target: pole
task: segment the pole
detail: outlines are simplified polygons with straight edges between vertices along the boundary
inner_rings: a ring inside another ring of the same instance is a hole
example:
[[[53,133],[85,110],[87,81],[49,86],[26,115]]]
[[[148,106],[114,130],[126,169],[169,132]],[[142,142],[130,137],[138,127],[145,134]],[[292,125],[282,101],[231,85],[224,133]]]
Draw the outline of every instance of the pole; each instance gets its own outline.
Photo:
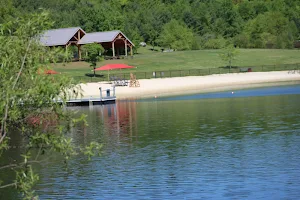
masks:
[[[130,47],[130,52],[132,58],[133,55],[132,44]]]
[[[115,56],[115,47],[114,42],[112,42],[112,46],[113,54],[113,59]]]
[[[78,45],[78,58],[80,62],[81,60],[81,45]]]
[[[102,89],[103,88],[99,87],[100,93],[100,101],[102,101]]]
[[[127,40],[125,38],[125,55],[127,59]]]

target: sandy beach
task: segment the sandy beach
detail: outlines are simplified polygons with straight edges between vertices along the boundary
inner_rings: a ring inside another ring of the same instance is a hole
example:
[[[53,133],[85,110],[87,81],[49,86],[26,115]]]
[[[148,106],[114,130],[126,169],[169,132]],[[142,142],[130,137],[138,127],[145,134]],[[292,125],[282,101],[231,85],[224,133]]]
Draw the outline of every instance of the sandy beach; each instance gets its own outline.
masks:
[[[252,88],[256,87],[289,84],[297,83],[300,79],[300,73],[288,73],[288,71],[278,71],[274,72],[254,72],[244,73],[222,74],[203,76],[194,76],[170,78],[144,79],[139,80],[140,84],[140,87],[116,86],[116,93],[117,99],[138,98],[143,98],[167,96],[183,94],[188,94],[210,92],[232,90],[247,88]],[[99,87],[103,88],[103,90],[112,89],[112,84],[108,82],[101,82],[97,83],[92,83],[80,84],[82,91],[83,98],[99,97]]]

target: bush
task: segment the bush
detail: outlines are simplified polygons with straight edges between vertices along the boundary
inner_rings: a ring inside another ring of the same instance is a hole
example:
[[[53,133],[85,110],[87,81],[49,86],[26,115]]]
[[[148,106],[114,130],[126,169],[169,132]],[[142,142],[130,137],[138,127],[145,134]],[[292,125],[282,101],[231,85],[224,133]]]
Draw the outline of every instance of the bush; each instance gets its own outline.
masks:
[[[226,39],[223,38],[223,37],[219,37],[215,39],[210,39],[205,42],[204,44],[204,48],[207,49],[220,49],[225,47],[226,45]]]
[[[244,48],[248,48],[249,46],[249,37],[247,35],[242,33],[243,34],[240,34],[234,37],[233,42],[237,47]]]
[[[192,46],[192,50],[200,50],[202,45],[200,44],[202,44],[202,40],[201,36],[196,35],[195,37],[194,35]]]

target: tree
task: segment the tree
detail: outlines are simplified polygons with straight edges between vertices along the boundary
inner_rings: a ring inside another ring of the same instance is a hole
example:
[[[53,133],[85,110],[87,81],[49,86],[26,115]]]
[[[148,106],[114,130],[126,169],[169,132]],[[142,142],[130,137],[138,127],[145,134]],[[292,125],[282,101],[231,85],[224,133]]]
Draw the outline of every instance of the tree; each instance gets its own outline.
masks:
[[[134,53],[138,53],[138,50],[140,46],[139,43],[143,41],[142,37],[139,34],[137,28],[132,27],[132,29],[130,26],[126,26],[125,33],[128,38],[132,41],[135,46],[133,48]]]
[[[249,35],[251,47],[260,48],[272,47],[273,48],[288,48],[292,47],[294,41],[297,36],[297,27],[293,21],[290,22],[282,13],[278,12],[266,12],[266,13],[259,15],[255,18],[253,20],[249,20],[245,29],[245,34]]]
[[[144,39],[144,41],[148,43],[146,44],[151,44],[153,48],[152,48],[154,51],[154,47],[158,42],[158,38],[162,30],[162,28],[172,17],[169,11],[166,7],[166,6],[162,5],[160,1],[156,0],[151,0],[153,1],[145,1],[145,5],[143,5],[143,11],[138,13],[138,18],[140,22],[140,26],[139,27],[141,35]]]
[[[48,75],[44,75],[43,71],[48,69],[49,63],[56,62],[58,54],[63,55],[60,49],[51,49],[40,45],[38,37],[44,29],[48,29],[53,25],[49,20],[49,13],[42,12],[23,16],[1,25],[0,30],[0,97],[0,158],[3,152],[8,150],[13,143],[12,137],[15,133],[22,134],[23,140],[24,150],[20,156],[23,161],[18,160],[0,164],[0,173],[4,170],[8,170],[16,173],[16,179],[9,182],[0,182],[0,190],[10,187],[16,187],[24,199],[33,199],[35,195],[32,188],[38,180],[38,174],[35,173],[32,166],[35,163],[41,163],[44,158],[48,159],[56,152],[62,154],[66,161],[73,155],[79,153],[72,144],[72,140],[65,135],[76,122],[84,122],[84,115],[77,119],[69,112],[64,107],[67,98],[78,95],[76,88],[71,79],[63,76],[58,76],[52,77]],[[93,156],[100,147],[99,143],[94,143],[86,147],[81,148],[83,153],[89,156]]]
[[[16,9],[13,7],[12,2],[11,0],[0,0],[1,7],[0,8],[0,24],[4,22],[5,20],[5,18],[10,17],[16,12]]]
[[[97,62],[101,60],[101,56],[104,51],[104,49],[101,44],[93,43],[92,43],[84,46],[83,50],[85,54],[84,58],[86,62],[88,62],[89,63],[92,68],[93,66],[94,72],[94,77],[95,75],[95,70],[97,63]]]
[[[179,21],[193,31],[194,35],[203,36],[209,34],[228,40],[235,38],[245,47],[267,48],[271,47],[278,48],[291,48],[295,38],[293,33],[294,29],[299,35],[300,27],[300,0],[230,0],[217,0],[215,1],[203,0],[113,0],[109,1],[105,0],[40,0],[0,0],[1,4],[0,13],[0,23],[8,16],[15,16],[19,13],[31,13],[41,8],[49,10],[51,19],[55,21],[54,28],[74,27],[79,26],[88,32],[119,30],[128,33],[128,29],[132,29],[141,36],[143,41],[153,46],[157,45],[164,25],[172,19]],[[290,27],[284,30],[280,35],[275,35],[269,31],[265,31],[258,33],[260,24],[257,29],[252,27],[254,21],[259,23],[280,21],[284,18],[287,19],[286,24]],[[267,13],[278,13],[269,18]],[[267,35],[271,35],[267,40],[267,46],[265,40]],[[248,42],[243,42],[244,37],[248,38]],[[253,32],[249,32],[249,25]],[[262,18],[263,22],[259,22]]]
[[[185,25],[180,23],[176,20],[171,20],[170,22],[166,24],[163,28],[163,30],[159,37],[159,44],[164,47],[168,47],[177,50],[188,50],[192,48],[192,44],[194,40],[193,32]]]
[[[227,62],[230,69],[232,67],[232,63],[236,58],[236,57],[239,53],[238,49],[237,49],[231,44],[229,45],[225,48],[224,48],[222,53],[219,54],[222,60],[226,62],[226,64]]]

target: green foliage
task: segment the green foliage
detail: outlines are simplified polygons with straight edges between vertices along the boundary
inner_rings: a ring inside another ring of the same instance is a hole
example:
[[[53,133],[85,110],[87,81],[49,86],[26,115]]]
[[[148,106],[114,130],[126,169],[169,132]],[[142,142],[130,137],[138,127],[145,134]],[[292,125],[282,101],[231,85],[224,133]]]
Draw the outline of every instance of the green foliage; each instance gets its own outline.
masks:
[[[192,47],[194,39],[193,32],[183,24],[180,23],[176,20],[171,20],[170,22],[166,24],[163,28],[163,30],[159,37],[159,44],[163,47],[167,47],[176,50],[187,50],[192,49]]]
[[[2,24],[0,28],[0,95],[2,98],[0,100],[0,155],[10,147],[10,140],[13,132],[21,134],[24,139],[25,150],[24,148],[23,162],[19,163],[14,162],[5,166],[0,166],[0,170],[7,169],[13,169],[16,173],[16,180],[12,180],[12,183],[2,183],[0,189],[11,186],[15,186],[22,195],[23,199],[33,199],[35,195],[32,189],[34,185],[38,180],[38,175],[33,172],[32,163],[38,163],[43,155],[47,158],[55,152],[63,155],[66,160],[77,154],[76,150],[71,139],[66,136],[70,129],[76,123],[81,123],[84,117],[76,119],[73,114],[64,109],[64,105],[67,99],[71,97],[75,97],[79,95],[74,84],[72,79],[61,75],[60,76],[43,74],[43,72],[49,68],[50,63],[54,63],[58,60],[65,61],[69,59],[69,53],[65,49],[55,48],[48,48],[40,45],[38,37],[45,29],[49,29],[53,24],[49,19],[49,15],[46,11],[41,13],[27,14]],[[64,103],[61,105],[52,100],[60,100]]]
[[[100,155],[101,153],[102,148],[102,144],[100,144],[96,142],[91,142],[89,146],[84,146],[86,147],[81,148],[81,152],[88,157],[89,161],[91,158],[92,157],[96,155]]]
[[[12,18],[14,14],[15,10],[15,8],[14,8],[11,0],[0,0],[0,24],[1,24],[8,18]]]
[[[84,44],[83,50],[84,56],[84,60],[90,64],[90,68],[91,66],[94,70],[94,77],[95,75],[95,70],[97,63],[98,62],[100,61],[102,57],[101,58],[103,51],[104,53],[104,49],[101,44],[93,43],[85,45]]]
[[[104,52],[104,49],[101,44],[93,43],[85,45],[83,47],[84,58],[86,62],[90,63],[90,66],[95,68],[98,61],[100,61],[102,53]]]
[[[214,34],[205,34],[201,39],[201,46],[206,49],[220,49],[225,47],[227,42],[226,39],[221,36],[217,36]]]
[[[135,46],[133,48],[134,53],[138,53],[138,50],[140,46],[139,43],[144,40],[143,39],[140,35],[138,29],[135,27],[131,27],[129,26],[131,25],[127,26],[125,30],[127,38],[128,36]]]
[[[249,39],[250,41],[249,35],[245,33],[241,33],[241,34],[235,36],[233,39],[234,44],[238,47],[248,48],[250,45],[250,43]]]
[[[29,13],[41,8],[49,10],[51,19],[55,21],[54,28],[81,26],[86,32],[120,30],[126,34],[133,41],[139,42],[143,41],[153,46],[157,45],[164,26],[173,19],[185,23],[183,24],[193,31],[194,36],[198,36],[203,37],[208,34],[219,36],[209,41],[207,46],[201,45],[202,48],[220,48],[219,41],[214,40],[217,38],[224,38],[225,40],[236,39],[241,47],[270,48],[291,48],[293,40],[299,37],[300,27],[300,0],[279,0],[273,1],[251,0],[221,0],[213,1],[195,0],[191,1],[181,0],[115,0],[111,1],[101,0],[91,0],[87,1],[83,0],[41,0],[37,1],[33,0],[0,0],[1,4],[0,13],[0,23],[21,13]],[[274,34],[271,27],[275,27],[274,31],[278,27],[283,27],[281,34]],[[246,35],[248,39],[245,44],[241,40]],[[266,22],[270,22],[269,27],[264,27]],[[268,13],[277,13],[270,17]],[[259,27],[263,27],[267,30],[259,30]],[[195,43],[193,49],[199,49]]]
[[[2,154],[2,153],[7,150],[9,149],[8,138],[5,138],[2,142],[1,144],[0,142],[0,158]],[[0,186],[1,184],[1,179],[0,181]]]
[[[287,48],[291,47],[295,39],[296,39],[297,33],[295,25],[293,22],[289,22],[287,18],[283,14],[279,12],[266,12],[266,13],[259,15],[255,18],[247,23],[246,27],[245,32],[250,39],[249,46],[256,48]]]
[[[239,51],[231,44],[232,45],[228,45],[225,49],[224,47],[222,54],[221,52],[219,55],[223,61],[225,61],[228,65],[230,69],[232,67],[232,63],[236,58],[236,57],[239,53]]]
[[[36,184],[39,179],[39,176],[36,174],[34,172],[31,165],[29,164],[28,163],[28,159],[30,159],[30,157],[26,155],[23,155],[24,159],[24,161],[23,166],[21,170],[16,172],[16,183],[15,185],[22,195],[24,200],[28,200],[37,199],[37,195],[36,197],[35,192],[32,187]]]

